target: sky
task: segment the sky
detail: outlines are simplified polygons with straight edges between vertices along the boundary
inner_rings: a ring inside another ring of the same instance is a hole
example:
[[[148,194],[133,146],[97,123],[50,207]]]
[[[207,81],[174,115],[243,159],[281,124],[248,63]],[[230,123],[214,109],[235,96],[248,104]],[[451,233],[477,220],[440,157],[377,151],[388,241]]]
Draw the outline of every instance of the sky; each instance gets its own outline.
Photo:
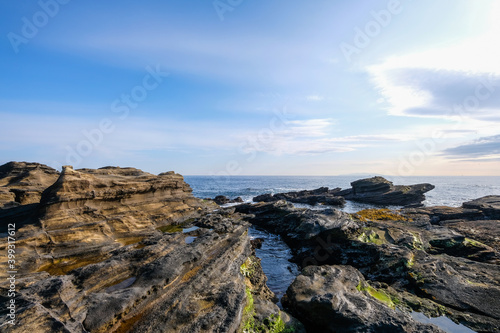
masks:
[[[0,10],[0,164],[12,161],[40,162],[60,170],[62,165],[91,168],[107,166],[136,167],[155,174],[171,170],[187,175],[315,175],[376,174],[401,176],[444,175],[500,175],[500,49],[497,44],[500,33],[500,2],[492,0],[389,0],[385,1],[285,0],[158,0],[128,1],[27,0],[1,2]]]

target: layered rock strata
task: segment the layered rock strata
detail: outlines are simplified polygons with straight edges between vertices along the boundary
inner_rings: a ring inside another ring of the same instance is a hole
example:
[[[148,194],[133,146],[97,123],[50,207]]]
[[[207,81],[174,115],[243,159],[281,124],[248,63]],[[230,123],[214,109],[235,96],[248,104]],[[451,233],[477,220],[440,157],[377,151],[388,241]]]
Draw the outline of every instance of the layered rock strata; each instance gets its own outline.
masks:
[[[257,328],[271,331],[276,325],[300,331],[300,323],[279,309],[273,302],[273,294],[268,288],[259,261],[253,254],[247,231],[249,224],[232,210],[219,210],[216,204],[193,198],[191,189],[180,175],[170,172],[156,176],[137,169],[112,167],[74,170],[67,165],[54,181],[39,190],[41,194],[38,202],[13,205],[0,210],[0,219],[3,232],[7,224],[15,224],[15,265],[16,273],[14,326],[8,316],[10,310],[3,306],[0,312],[0,327],[2,332],[222,332],[241,332],[249,322]],[[0,303],[10,303],[9,294],[10,282],[2,275],[0,286]],[[7,234],[1,234],[0,253],[7,253]],[[249,262],[253,263],[250,271],[244,269]],[[6,265],[7,256],[2,256],[2,265]],[[2,178],[3,183],[13,183]]]
[[[340,190],[340,188],[333,189],[331,190],[327,187],[323,187],[313,190],[307,190],[292,192],[272,194],[265,194],[254,197],[253,200],[255,202],[273,202],[281,200],[285,200],[294,203],[300,203],[312,205],[316,205],[318,204],[342,207],[345,205],[345,199],[337,194]]]
[[[338,192],[337,195],[342,196],[346,199],[360,202],[387,206],[385,205],[406,206],[420,205],[425,199],[425,193],[435,188],[435,186],[427,183],[412,185],[396,185],[382,177],[375,177],[358,180],[351,183],[352,188]]]
[[[10,208],[23,205],[39,203],[41,198],[42,192],[56,181],[59,176],[59,172],[45,165],[37,163],[17,162],[10,162],[0,166],[0,209],[5,208]]]

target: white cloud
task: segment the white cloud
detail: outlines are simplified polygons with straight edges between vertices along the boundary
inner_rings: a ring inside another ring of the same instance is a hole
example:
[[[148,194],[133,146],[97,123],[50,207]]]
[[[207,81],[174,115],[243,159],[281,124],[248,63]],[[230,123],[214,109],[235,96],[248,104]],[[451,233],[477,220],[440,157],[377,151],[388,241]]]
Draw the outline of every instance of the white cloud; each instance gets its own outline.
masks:
[[[319,95],[310,95],[306,97],[308,101],[320,101],[324,100],[324,97]]]
[[[253,142],[254,144],[244,146],[243,152],[257,151],[269,153],[275,155],[303,155],[318,154],[338,152],[350,152],[363,148],[381,144],[387,144],[409,140],[412,138],[408,135],[384,134],[347,136],[334,137],[336,121],[331,119],[307,119],[305,120],[296,120],[286,122],[286,126],[278,131],[274,131],[264,136],[257,133],[247,134],[248,142]]]
[[[473,38],[443,47],[426,50],[418,53],[395,56],[390,57],[381,63],[369,66],[366,69],[387,105],[387,111],[391,115],[434,118],[470,120],[488,122],[493,121],[500,122],[500,54],[500,50],[494,42],[500,33],[500,22],[497,18],[500,14],[500,3],[492,3],[490,10],[491,16],[487,20],[486,28],[481,34]]]

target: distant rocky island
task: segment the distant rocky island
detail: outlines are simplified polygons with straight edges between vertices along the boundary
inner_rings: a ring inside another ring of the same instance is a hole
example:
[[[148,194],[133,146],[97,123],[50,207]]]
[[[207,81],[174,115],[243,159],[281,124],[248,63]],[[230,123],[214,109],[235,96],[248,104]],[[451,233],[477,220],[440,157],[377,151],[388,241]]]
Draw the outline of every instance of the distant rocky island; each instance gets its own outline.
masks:
[[[220,196],[213,199],[197,199],[181,175],[171,172],[155,175],[133,168],[108,167],[76,170],[66,165],[60,172],[41,163],[11,162],[0,166],[0,287],[0,332],[298,332],[445,332],[435,325],[418,321],[411,314],[416,311],[430,317],[445,316],[478,332],[500,331],[500,196],[488,196],[464,203],[461,207],[422,207],[426,192],[434,188],[432,184],[395,185],[380,176],[354,181],[350,189],[318,189],[256,196],[252,204]],[[276,296],[266,285],[267,280],[255,251],[263,241],[247,236],[250,225],[281,236],[293,252],[293,260],[302,270],[281,300],[284,309],[278,308]],[[351,214],[340,210],[347,199],[381,206]],[[323,209],[296,208],[293,203],[324,205]],[[398,206],[402,209],[386,209],[385,206]]]

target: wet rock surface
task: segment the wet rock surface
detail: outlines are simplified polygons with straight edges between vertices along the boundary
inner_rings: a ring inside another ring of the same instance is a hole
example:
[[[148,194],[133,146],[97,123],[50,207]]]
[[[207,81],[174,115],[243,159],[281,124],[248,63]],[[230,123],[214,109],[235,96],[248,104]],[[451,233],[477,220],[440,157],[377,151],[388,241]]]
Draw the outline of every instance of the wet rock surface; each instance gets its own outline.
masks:
[[[394,311],[394,306],[390,297],[380,292],[375,298],[369,294],[376,290],[369,286],[359,271],[350,266],[325,266],[307,266],[289,288],[283,300],[284,305],[294,313],[300,314],[300,319],[308,324],[309,330],[319,332],[444,332],[434,326],[422,324],[414,321],[409,314],[399,311]]]
[[[500,329],[500,293],[498,240],[500,220],[479,220],[498,212],[495,207],[479,205],[474,208],[456,208],[432,207],[392,211],[385,209],[371,209],[352,214],[332,210],[314,211],[294,208],[291,204],[281,201],[238,206],[235,211],[248,214],[247,220],[251,223],[281,236],[294,251],[293,261],[303,268],[302,273],[290,288],[282,302],[290,313],[303,321],[310,332],[325,331],[338,332],[365,331],[382,332],[389,331],[400,332],[439,331],[435,328],[417,325],[408,315],[408,311],[418,311],[430,316],[446,316],[479,332],[493,332]],[[377,311],[365,296],[380,298],[386,302],[387,308],[378,306]],[[362,296],[349,279],[357,275],[357,281],[362,281],[360,288],[366,292]],[[453,219],[459,214],[462,220],[443,220],[443,211],[453,211]],[[354,304],[372,315],[365,317],[348,307]],[[484,208],[491,209],[484,215]],[[332,274],[338,277],[326,278]]]

